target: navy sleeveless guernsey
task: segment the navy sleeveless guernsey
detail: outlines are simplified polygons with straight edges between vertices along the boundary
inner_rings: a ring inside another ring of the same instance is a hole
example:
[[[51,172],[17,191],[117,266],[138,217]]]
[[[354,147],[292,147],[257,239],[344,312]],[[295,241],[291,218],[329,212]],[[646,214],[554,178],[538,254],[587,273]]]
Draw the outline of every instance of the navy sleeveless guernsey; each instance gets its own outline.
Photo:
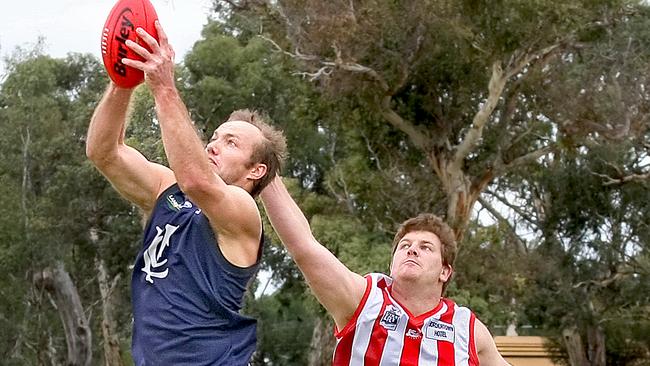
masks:
[[[256,345],[256,321],[239,313],[248,283],[255,274],[259,263],[247,268],[237,267],[226,260],[219,249],[216,237],[206,217],[180,190],[175,183],[162,193],[156,203],[144,232],[144,244],[136,260],[132,278],[132,299],[134,319],[132,345],[133,358],[136,366],[167,365],[225,365],[232,366],[247,365]],[[262,250],[263,234],[260,243],[260,255]]]

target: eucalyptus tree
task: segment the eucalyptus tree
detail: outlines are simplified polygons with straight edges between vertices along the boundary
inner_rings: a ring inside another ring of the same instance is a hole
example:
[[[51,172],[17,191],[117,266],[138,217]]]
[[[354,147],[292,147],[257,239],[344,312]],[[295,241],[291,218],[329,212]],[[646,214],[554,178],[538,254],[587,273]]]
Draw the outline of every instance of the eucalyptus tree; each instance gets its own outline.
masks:
[[[622,115],[625,109],[632,109],[636,100],[622,97],[636,92],[642,65],[632,63],[613,65],[608,58],[612,52],[584,59],[582,53],[611,47],[611,40],[626,29],[629,22],[646,9],[637,2],[615,1],[528,1],[508,2],[456,1],[336,1],[324,3],[319,1],[215,1],[217,8],[227,12],[248,30],[259,29],[261,38],[283,55],[301,62],[298,72],[327,90],[354,100],[376,120],[401,133],[401,142],[420,154],[426,171],[438,183],[431,189],[443,192],[446,199],[445,212],[460,238],[469,221],[475,202],[494,179],[511,173],[560,147],[553,130],[567,133],[596,131],[613,136],[624,136],[644,121],[644,111]],[[578,83],[602,84],[604,88],[619,89],[618,109],[600,110],[597,89],[574,89]],[[645,58],[641,37],[635,33],[625,54],[629,59]],[[558,94],[551,108],[540,96],[562,88],[571,94]],[[345,127],[363,129],[359,119],[342,117]],[[594,114],[588,121],[573,108],[574,100],[583,100],[580,110]],[[608,123],[612,116],[621,121],[620,125]],[[617,67],[604,69],[603,64]]]
[[[128,325],[128,302],[116,305],[122,309],[111,310],[111,294],[128,292],[124,282],[112,281],[127,271],[130,260],[124,261],[124,254],[135,242],[134,229],[140,224],[135,215],[123,214],[130,211],[86,161],[84,150],[86,129],[93,109],[107,81],[97,60],[87,55],[70,55],[64,59],[54,59],[36,51],[19,53],[9,60],[7,74],[0,88],[0,132],[2,159],[0,165],[4,190],[12,208],[3,211],[0,246],[4,274],[0,284],[2,295],[1,307],[3,316],[2,351],[3,359],[9,364],[36,364],[55,363],[84,364],[94,363],[102,358],[102,345],[108,345],[112,338],[114,349],[104,348],[105,358],[111,352],[119,355],[121,345],[110,332],[117,332],[118,325],[106,320],[116,314],[115,319]],[[101,294],[102,277],[110,293]],[[128,330],[119,338],[128,340]]]
[[[548,161],[562,161],[562,156],[573,149],[593,149],[630,140],[641,147],[648,128],[647,65],[648,9],[644,2],[619,0],[595,1],[341,1],[291,0],[285,1],[215,0],[215,6],[228,31],[253,39],[256,35],[280,56],[296,63],[291,73],[311,82],[337,106],[325,112],[319,125],[331,138],[323,152],[330,163],[323,185],[351,216],[361,218],[369,232],[389,233],[396,223],[423,210],[444,214],[460,240],[466,232],[478,207],[489,211],[501,224],[498,234],[509,236],[503,251],[515,249],[526,261],[539,236],[532,240],[516,228],[525,213],[544,203],[532,198],[517,206],[508,201],[513,189],[534,192],[536,182],[549,174]],[[516,212],[510,221],[494,206],[496,202]],[[545,233],[546,221],[528,222],[530,230]],[[572,268],[568,262],[558,262],[564,269]],[[603,343],[586,341],[587,346]],[[524,276],[525,268],[515,268]]]

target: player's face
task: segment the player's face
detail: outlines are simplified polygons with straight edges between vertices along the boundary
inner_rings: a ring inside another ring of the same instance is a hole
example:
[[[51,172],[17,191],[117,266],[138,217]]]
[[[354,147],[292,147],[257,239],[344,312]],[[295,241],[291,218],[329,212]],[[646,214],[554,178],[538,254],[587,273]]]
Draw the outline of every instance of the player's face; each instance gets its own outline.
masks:
[[[250,161],[253,152],[256,145],[262,141],[262,135],[260,130],[251,124],[243,121],[230,121],[224,123],[217,128],[206,148],[209,160],[215,172],[228,184],[244,186],[248,178],[252,177],[251,172],[256,168]]]
[[[432,284],[441,285],[448,280],[451,274],[451,267],[448,265],[443,265],[440,239],[433,233],[426,231],[414,231],[406,234],[398,243],[393,258],[391,266],[391,276],[396,280],[416,281],[423,284]]]

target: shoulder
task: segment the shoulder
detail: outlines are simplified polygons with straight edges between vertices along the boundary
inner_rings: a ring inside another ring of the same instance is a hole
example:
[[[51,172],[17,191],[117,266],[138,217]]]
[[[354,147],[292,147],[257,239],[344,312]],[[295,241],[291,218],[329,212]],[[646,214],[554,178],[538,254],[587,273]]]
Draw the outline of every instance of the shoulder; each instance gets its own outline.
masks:
[[[230,204],[221,206],[218,211],[205,212],[212,229],[219,236],[218,245],[224,257],[233,264],[242,267],[248,267],[258,262],[263,240],[263,231],[260,213],[254,198],[245,190],[237,186],[228,185],[226,189]]]
[[[219,235],[234,238],[250,237],[258,240],[261,236],[262,223],[260,213],[256,202],[249,192],[238,186],[232,185],[227,185],[223,193],[226,199],[221,201],[220,205],[213,205],[204,202],[204,212],[210,221],[215,230]]]
[[[474,332],[476,341],[477,351],[480,353],[482,349],[487,349],[492,347],[496,348],[496,346],[492,336],[490,332],[484,323],[482,323],[479,319],[475,318],[474,325]]]
[[[369,273],[363,276],[363,277],[368,280],[369,284],[374,287],[385,288],[386,288],[392,284],[393,279],[389,276],[382,273]]]
[[[390,294],[390,287],[392,283],[392,278],[382,273],[370,273],[363,276],[365,283],[365,287],[360,301],[357,307],[362,309],[369,302],[373,304],[379,303],[383,303],[385,297],[384,293]]]
[[[244,231],[240,234],[249,235],[257,239],[258,239],[262,236],[262,222],[260,212],[256,200],[252,197],[248,191],[238,186],[232,185],[228,185],[228,194],[233,200],[234,205],[233,209],[239,211],[239,214],[233,214],[233,220],[241,226],[235,229]]]
[[[250,193],[243,188],[239,186],[235,185],[227,185],[226,188],[227,194],[235,200],[241,202],[239,203],[248,204],[257,207],[255,199]]]
[[[495,342],[487,327],[478,319],[475,319],[474,326],[475,344],[480,364],[489,365],[509,366],[508,362],[506,362],[500,354],[498,350]]]

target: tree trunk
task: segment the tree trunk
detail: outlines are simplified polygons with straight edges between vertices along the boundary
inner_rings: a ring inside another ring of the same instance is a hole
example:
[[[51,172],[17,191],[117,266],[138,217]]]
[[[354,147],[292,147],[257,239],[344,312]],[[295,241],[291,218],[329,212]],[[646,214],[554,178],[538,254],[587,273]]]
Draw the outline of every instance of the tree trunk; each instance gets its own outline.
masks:
[[[578,329],[576,326],[564,329],[563,333],[565,344],[568,353],[571,366],[606,366],[605,340],[605,336],[601,327],[597,326],[590,326],[587,331],[587,347],[586,351]]]
[[[571,366],[589,366],[589,362],[586,356],[586,354],[582,343],[582,339],[578,331],[577,327],[571,327],[563,330],[563,334],[565,345],[567,349],[569,360]]]
[[[448,174],[447,179],[449,183],[445,188],[448,199],[447,216],[447,221],[454,231],[456,235],[457,240],[460,241],[464,232],[466,225],[469,221],[469,213],[471,209],[472,203],[468,202],[469,195],[469,184],[462,171],[452,171],[450,172],[444,172]]]
[[[336,343],[333,334],[333,323],[330,317],[328,315],[324,320],[322,316],[317,318],[312,337],[308,362],[308,366],[330,366],[332,362],[334,348]]]
[[[587,339],[588,343],[587,354],[592,366],[606,366],[605,339],[605,335],[602,328],[599,326],[593,326],[588,329]]]
[[[117,335],[115,322],[113,316],[114,312],[113,291],[115,284],[119,279],[119,275],[110,281],[105,262],[101,257],[101,251],[99,247],[99,238],[97,226],[92,226],[89,232],[89,236],[90,240],[97,250],[97,254],[95,258],[95,266],[97,273],[98,283],[101,297],[102,311],[102,320],[101,324],[103,340],[104,362],[105,366],[123,366],[124,363],[121,357],[119,338]]]
[[[109,282],[108,274],[106,268],[105,263],[102,259],[96,258],[95,264],[98,274],[98,279],[102,305],[102,312],[103,318],[101,323],[104,349],[105,366],[123,366],[124,364],[121,357],[119,339],[116,333],[116,326],[113,317],[114,312],[112,291],[114,287]],[[118,276],[113,280],[113,284],[120,277]]]
[[[448,199],[447,204],[447,214],[446,221],[453,230],[456,237],[457,242],[461,242],[471,218],[472,211],[475,204],[478,200],[481,193],[494,177],[491,171],[485,171],[481,178],[473,180],[464,171],[448,161],[443,162],[436,160],[434,156],[430,156],[430,162],[437,165],[433,167],[443,186]]]
[[[79,295],[77,290],[69,275],[64,268],[62,263],[59,262],[54,269],[47,268],[33,276],[33,282],[37,288],[45,289],[53,298],[63,324],[66,337],[67,348],[68,352],[66,364],[72,366],[90,366],[92,357],[92,348],[91,331],[83,309]]]
[[[24,135],[20,135],[23,143],[22,150],[23,165],[21,197],[21,205],[23,216],[23,228],[26,242],[30,242],[29,217],[28,204],[28,198],[27,194],[31,191],[31,180],[29,168],[30,158],[29,151],[31,139],[29,127],[27,127]]]

